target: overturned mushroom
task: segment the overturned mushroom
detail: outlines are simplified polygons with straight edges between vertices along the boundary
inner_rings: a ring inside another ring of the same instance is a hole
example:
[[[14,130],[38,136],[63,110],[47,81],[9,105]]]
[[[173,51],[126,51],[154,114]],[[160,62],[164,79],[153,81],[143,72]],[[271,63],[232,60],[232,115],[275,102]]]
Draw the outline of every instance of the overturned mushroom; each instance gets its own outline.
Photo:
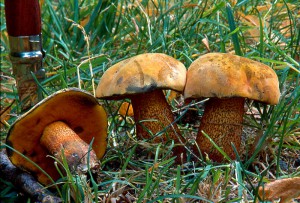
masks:
[[[184,140],[177,126],[174,122],[174,116],[166,99],[162,90],[165,89],[171,89],[177,91],[183,91],[186,80],[186,68],[181,62],[171,57],[161,53],[149,53],[145,54],[141,54],[118,63],[109,68],[103,75],[99,83],[96,92],[97,98],[116,99],[130,98],[132,103],[136,125],[136,133],[138,138],[143,139],[152,139],[156,143],[162,142],[163,144],[173,139],[175,144],[180,145],[180,139],[184,144]],[[174,153],[178,155],[183,153],[183,147],[177,147]],[[149,131],[153,133],[154,135],[164,130],[166,131],[160,136],[152,137]]]
[[[244,105],[245,98],[251,99],[274,105],[278,103],[280,95],[278,78],[275,72],[268,66],[258,62],[249,59],[234,55],[222,53],[210,53],[200,57],[191,64],[187,72],[187,81],[184,92],[184,98],[210,98],[206,105],[199,129],[196,141],[202,153],[207,153],[211,159],[221,162],[224,157],[214,148],[212,144],[202,133],[202,131],[209,135],[212,140],[225,151],[230,158],[235,159],[235,154],[230,143],[233,143],[238,151],[240,151]],[[195,146],[195,151],[198,151]]]
[[[104,155],[106,149],[107,127],[107,119],[105,110],[91,94],[82,90],[74,88],[68,88],[60,91],[48,97],[39,103],[29,111],[20,117],[12,126],[8,133],[7,144],[11,147],[7,148],[8,155],[12,163],[18,167],[31,173],[43,184],[47,184],[51,183],[47,176],[37,167],[16,152],[15,150],[21,153],[35,163],[45,171],[55,180],[59,179],[59,174],[54,165],[54,160],[49,155],[56,157],[60,161],[62,160],[63,152],[70,170],[80,172],[85,172],[89,166],[91,170],[96,170],[99,166],[98,160]],[[89,152],[89,145],[93,140],[92,148]]]

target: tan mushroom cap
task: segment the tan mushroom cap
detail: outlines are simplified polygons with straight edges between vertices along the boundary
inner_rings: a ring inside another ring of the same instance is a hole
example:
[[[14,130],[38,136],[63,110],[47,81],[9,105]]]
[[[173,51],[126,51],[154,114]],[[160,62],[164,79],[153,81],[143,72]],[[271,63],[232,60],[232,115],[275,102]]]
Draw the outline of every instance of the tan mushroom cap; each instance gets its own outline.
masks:
[[[185,85],[186,79],[186,69],[184,65],[179,61],[165,54],[159,53],[147,53],[145,54],[141,54],[120,62],[114,65],[107,70],[103,75],[98,85],[96,92],[96,96],[99,98],[115,98],[124,96],[132,94],[143,93],[156,89],[172,89],[178,91],[183,91]]]
[[[76,88],[69,88],[57,92],[40,102],[33,108],[18,119],[12,126],[9,131],[7,139],[7,144],[30,159],[44,170],[55,180],[60,177],[53,163],[54,160],[48,156],[49,152],[40,143],[40,139],[43,133],[45,127],[54,122],[61,121],[65,123],[84,141],[89,144],[93,141],[92,147],[96,154],[97,158],[101,159],[105,152],[107,144],[107,117],[104,108],[98,103],[97,99],[87,92]],[[13,164],[20,168],[30,172],[42,183],[49,183],[49,179],[36,167],[31,163],[14,151],[8,148],[8,155]]]
[[[187,72],[187,81],[184,93],[184,98],[218,97],[216,98],[229,97],[243,97],[271,104],[277,104],[279,100],[280,95],[278,78],[274,70],[264,64],[242,57],[225,53],[210,53],[200,57],[191,64]]]

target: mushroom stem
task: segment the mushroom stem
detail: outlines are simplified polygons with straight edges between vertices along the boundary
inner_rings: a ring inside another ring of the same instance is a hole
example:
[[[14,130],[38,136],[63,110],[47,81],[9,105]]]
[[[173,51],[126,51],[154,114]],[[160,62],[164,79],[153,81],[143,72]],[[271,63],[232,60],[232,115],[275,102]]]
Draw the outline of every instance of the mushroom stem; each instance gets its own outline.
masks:
[[[148,139],[152,137],[149,131],[153,133],[153,135],[167,128],[164,134],[160,136],[157,136],[153,139],[154,143],[166,143],[171,140],[174,140],[174,143],[181,146],[176,147],[175,152],[178,155],[184,152],[184,148],[180,142],[185,143],[184,139],[181,134],[177,126],[174,122],[174,116],[167,102],[162,90],[155,90],[143,94],[139,94],[131,96],[131,99],[134,112],[134,118],[137,124],[136,127],[136,133],[138,138],[143,139]]]
[[[207,102],[203,116],[201,119],[201,122],[196,140],[197,143],[203,155],[208,154],[211,159],[215,161],[220,162],[225,158],[202,133],[203,130],[231,159],[235,159],[235,154],[231,145],[232,142],[239,153],[240,149],[242,132],[242,127],[244,107],[245,98],[234,98],[226,98],[224,99],[212,98]],[[195,148],[195,152],[199,152],[196,146]]]
[[[87,162],[89,156],[89,161],[90,169],[95,170],[99,167],[98,159],[94,150],[89,151],[89,145],[85,142],[65,123],[60,121],[56,121],[48,125],[44,128],[43,134],[40,140],[41,144],[46,147],[49,152],[55,157],[62,162],[63,155],[65,157],[70,170],[78,172],[86,172],[88,168]]]

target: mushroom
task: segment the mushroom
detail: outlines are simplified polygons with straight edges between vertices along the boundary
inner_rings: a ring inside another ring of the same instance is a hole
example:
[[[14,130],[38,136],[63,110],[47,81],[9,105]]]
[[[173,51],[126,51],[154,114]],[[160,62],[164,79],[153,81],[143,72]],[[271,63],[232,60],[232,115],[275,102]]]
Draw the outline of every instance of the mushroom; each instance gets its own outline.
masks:
[[[6,142],[8,146],[7,151],[8,156],[13,164],[20,168],[33,174],[42,184],[46,185],[51,183],[48,177],[37,167],[18,153],[16,151],[21,153],[35,163],[50,175],[52,179],[57,180],[60,176],[54,164],[54,159],[50,156],[53,156],[62,162],[63,152],[70,170],[78,172],[85,172],[89,166],[91,170],[97,170],[99,167],[98,159],[102,158],[105,152],[107,143],[107,120],[106,113],[103,107],[99,105],[97,99],[87,92],[76,88],[70,88],[59,91],[43,100],[19,118],[16,121],[10,128]],[[89,145],[93,140],[92,148],[89,152]],[[89,159],[89,164],[86,163]]]
[[[273,105],[278,103],[280,95],[278,78],[275,72],[268,66],[258,62],[242,57],[230,54],[222,53],[209,53],[200,57],[191,64],[187,72],[187,81],[184,92],[185,99],[190,98],[209,98],[206,104],[204,113],[202,117],[196,141],[202,153],[207,153],[211,159],[221,163],[224,157],[214,148],[212,144],[202,133],[206,133],[217,145],[221,147],[223,151],[227,153],[231,159],[235,159],[235,154],[230,143],[234,144],[238,152],[240,152],[245,97],[246,98]],[[194,150],[197,154],[198,150],[196,146]]]
[[[166,143],[172,139],[176,145],[180,145],[184,140],[177,126],[174,122],[174,116],[166,99],[163,92],[164,89],[171,89],[177,91],[183,91],[186,80],[186,68],[182,63],[170,56],[160,53],[147,53],[145,54],[141,54],[119,62],[108,69],[103,75],[96,90],[96,97],[104,99],[119,99],[130,98],[131,100],[134,113],[134,119],[136,123],[136,134],[138,139],[153,139],[154,143]],[[176,155],[183,153],[183,146],[174,149]],[[149,131],[154,135],[164,130],[164,135],[152,137]]]

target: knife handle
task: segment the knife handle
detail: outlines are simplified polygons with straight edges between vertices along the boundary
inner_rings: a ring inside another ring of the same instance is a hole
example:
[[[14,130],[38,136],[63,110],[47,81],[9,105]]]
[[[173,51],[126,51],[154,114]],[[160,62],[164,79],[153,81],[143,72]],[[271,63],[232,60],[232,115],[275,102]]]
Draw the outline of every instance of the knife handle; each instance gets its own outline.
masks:
[[[23,111],[28,109],[37,103],[42,97],[41,90],[36,83],[35,78],[40,81],[45,78],[45,71],[42,66],[42,63],[44,54],[42,48],[41,25],[41,17],[39,1],[37,0],[5,0],[5,4],[6,26],[9,37],[10,51],[10,58],[13,68],[13,75],[15,76],[18,92],[20,104]],[[34,73],[35,79],[33,76]]]
[[[6,23],[8,35],[15,37],[22,36],[26,36],[37,35],[41,34],[41,17],[39,1],[37,0],[5,0],[5,5]]]

